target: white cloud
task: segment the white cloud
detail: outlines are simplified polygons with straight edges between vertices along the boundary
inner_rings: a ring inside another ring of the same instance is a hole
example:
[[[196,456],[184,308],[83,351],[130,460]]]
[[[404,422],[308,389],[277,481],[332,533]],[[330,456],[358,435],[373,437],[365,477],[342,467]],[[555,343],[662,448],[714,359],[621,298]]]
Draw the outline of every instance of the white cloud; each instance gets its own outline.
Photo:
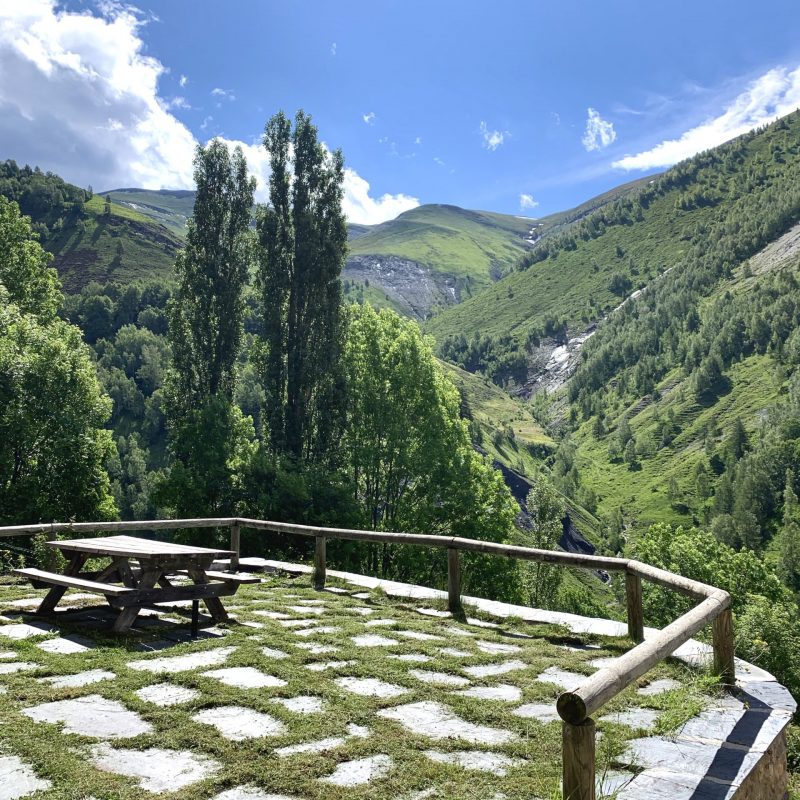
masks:
[[[179,82],[180,87],[182,88],[186,86],[188,82],[188,79],[186,75],[180,75]]]
[[[191,109],[191,106],[184,96],[176,96],[171,99],[167,104],[168,108]]]
[[[539,204],[534,198],[531,194],[525,193],[521,193],[519,196],[520,209],[524,210],[536,208]]]
[[[365,124],[369,125],[373,124],[376,116],[374,112],[371,111],[362,115],[362,119]]]
[[[387,193],[376,199],[369,195],[369,183],[352,169],[345,169],[344,188],[345,192],[343,203],[344,211],[350,221],[363,224],[374,224],[391,219],[403,212],[419,206],[420,202],[417,198],[401,194],[392,195]]]
[[[157,83],[165,70],[161,63],[145,54],[139,33],[142,22],[126,8],[115,8],[100,15],[57,11],[54,0],[29,0],[23,3],[2,4],[0,31],[0,136],[4,154],[60,173],[77,184],[106,188],[123,185],[187,187],[192,183],[191,156],[196,142],[188,129],[168,111],[167,104],[158,96]]]
[[[748,131],[765,124],[800,107],[800,67],[790,71],[784,67],[771,70],[754,81],[727,106],[722,113],[685,132],[678,138],[663,141],[649,150],[633,155],[628,155],[612,163],[614,167],[629,170],[644,170],[670,166],[697,153],[719,145]]]
[[[480,131],[483,141],[483,147],[490,151],[495,151],[499,147],[504,144],[505,137],[510,135],[509,131],[489,130],[485,121],[481,121],[480,126]]]
[[[203,120],[200,126],[201,131],[202,130],[206,130],[206,129],[210,123],[214,120],[214,116],[208,115]]]
[[[232,90],[228,90],[221,88],[217,87],[211,90],[211,94],[212,96],[226,99],[232,102],[236,100],[235,95]]]
[[[338,43],[334,42],[331,45],[330,52],[332,56],[336,56],[337,54],[337,44]]]
[[[117,3],[100,5],[98,13],[65,12],[55,0],[28,0],[0,5],[0,140],[3,144],[3,156],[51,170],[82,187],[91,184],[101,191],[128,185],[146,188],[193,188],[192,160],[198,141],[189,129],[169,111],[171,104],[179,108],[178,97],[168,102],[158,94],[158,80],[167,70],[158,60],[148,55],[140,33],[144,23],[137,11]],[[348,168],[345,180],[345,209],[352,221],[372,223],[385,220],[419,203],[414,197],[386,194],[377,199],[369,196],[369,183]],[[263,199],[268,177],[267,153],[260,143],[226,141],[240,145],[259,184],[259,195]],[[232,93],[219,88],[211,94],[232,97]],[[208,115],[200,126],[203,131],[214,119]]]
[[[445,162],[440,158],[438,157],[434,157],[433,160],[436,164],[442,167],[446,166]]]
[[[417,136],[414,141],[414,144],[418,146],[422,145],[422,138],[419,136]]]
[[[582,141],[584,146],[587,151],[592,151],[602,149],[614,142],[616,138],[616,133],[612,123],[603,119],[600,115],[598,111],[590,107],[587,110],[587,115],[586,129]]]

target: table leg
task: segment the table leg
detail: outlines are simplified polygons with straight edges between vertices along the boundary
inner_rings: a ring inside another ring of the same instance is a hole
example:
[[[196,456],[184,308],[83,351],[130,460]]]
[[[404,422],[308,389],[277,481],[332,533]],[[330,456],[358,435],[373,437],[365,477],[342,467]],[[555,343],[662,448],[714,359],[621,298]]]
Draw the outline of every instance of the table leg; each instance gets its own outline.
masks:
[[[114,623],[112,630],[116,633],[123,633],[128,631],[136,619],[141,609],[141,605],[131,605],[123,608]],[[157,568],[144,568],[140,579],[136,588],[143,589],[151,589],[155,586],[162,574],[162,570]]]
[[[229,617],[221,601],[218,597],[203,598],[203,600],[212,618],[216,622],[229,622]],[[186,570],[195,584],[207,584],[209,582],[204,569],[197,567]]]
[[[48,592],[42,601],[36,612],[37,615],[48,615],[52,613],[66,591],[68,587],[64,586],[53,586]],[[83,553],[75,553],[72,557],[64,572],[64,576],[74,576],[78,574],[80,570],[88,559],[88,555]]]

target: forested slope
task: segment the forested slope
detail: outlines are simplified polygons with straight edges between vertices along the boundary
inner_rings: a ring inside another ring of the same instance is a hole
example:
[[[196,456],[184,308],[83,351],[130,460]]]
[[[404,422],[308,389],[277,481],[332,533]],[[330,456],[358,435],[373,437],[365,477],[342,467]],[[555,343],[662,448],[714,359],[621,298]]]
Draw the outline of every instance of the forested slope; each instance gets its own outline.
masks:
[[[688,160],[584,218],[559,235],[543,238],[516,271],[461,305],[445,311],[428,322],[426,327],[441,343],[448,335],[470,337],[477,333],[494,337],[512,334],[521,346],[563,321],[574,332],[609,313],[631,292],[655,282],[657,277],[675,268],[677,274],[664,283],[669,294],[679,276],[691,272],[690,282],[696,283],[698,271],[704,273],[697,290],[706,294],[724,272],[785,231],[796,217],[799,121],[796,113],[771,126]],[[684,309],[671,307],[670,316],[680,316]],[[716,264],[698,264],[713,257]]]
[[[152,279],[170,280],[175,257],[182,244],[180,239],[164,226],[129,206],[107,201],[105,197],[65,182],[59,176],[26,166],[21,168],[13,161],[0,162],[0,194],[19,204],[22,213],[29,216],[43,246],[55,256],[54,263],[66,291],[77,291],[91,281],[105,282],[110,280],[123,282]]]

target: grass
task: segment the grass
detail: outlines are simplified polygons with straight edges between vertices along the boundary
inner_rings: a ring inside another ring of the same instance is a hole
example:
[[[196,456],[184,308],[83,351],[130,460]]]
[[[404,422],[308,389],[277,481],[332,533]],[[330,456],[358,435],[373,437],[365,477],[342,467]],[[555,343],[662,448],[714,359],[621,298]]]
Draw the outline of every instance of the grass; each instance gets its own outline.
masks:
[[[616,307],[621,299],[608,289],[612,275],[618,272],[627,275],[636,288],[647,284],[680,259],[685,245],[684,234],[693,226],[702,222],[711,211],[707,208],[690,212],[675,212],[672,192],[655,200],[645,213],[643,221],[634,224],[609,227],[603,236],[587,241],[579,240],[576,249],[559,251],[558,255],[537,263],[524,271],[515,271],[463,303],[448,309],[431,319],[426,325],[427,331],[440,340],[449,334],[463,334],[469,337],[476,331],[493,336],[512,334],[522,337],[532,328],[541,326],[548,316],[567,319],[571,330],[581,329],[592,320]],[[596,304],[589,313],[590,297]]]
[[[52,788],[37,795],[37,800],[71,800],[91,796],[103,800],[133,800],[143,793],[132,780],[93,769],[87,758],[93,739],[60,732],[58,725],[36,723],[19,712],[35,704],[93,694],[118,701],[153,725],[154,732],[113,743],[125,749],[167,748],[192,751],[218,760],[222,768],[212,777],[169,795],[177,800],[200,800],[241,784],[312,800],[409,796],[411,792],[437,786],[437,798],[480,799],[502,792],[511,800],[557,796],[560,767],[560,722],[542,723],[509,715],[507,704],[457,696],[451,690],[423,683],[410,676],[409,666],[460,676],[464,664],[488,664],[511,658],[524,661],[525,667],[493,679],[474,679],[472,685],[510,683],[521,688],[524,702],[554,703],[558,688],[533,678],[551,664],[590,675],[589,659],[619,654],[630,646],[627,640],[572,635],[556,626],[529,625],[510,619],[497,628],[482,628],[419,614],[413,605],[391,600],[375,591],[367,599],[312,591],[305,579],[272,578],[258,586],[244,587],[227,604],[238,615],[223,643],[236,648],[224,666],[252,666],[288,682],[278,689],[241,690],[202,675],[203,668],[164,676],[130,669],[126,663],[134,659],[166,657],[216,648],[219,639],[182,644],[146,657],[138,650],[143,634],[118,638],[60,620],[61,633],[78,632],[96,639],[98,648],[74,656],[45,653],[31,640],[3,642],[3,649],[14,649],[20,659],[40,663],[38,671],[0,677],[7,692],[0,713],[0,747],[5,754],[15,754],[34,767],[38,776],[52,781]],[[425,756],[425,750],[449,751],[490,749],[453,740],[433,741],[376,715],[381,708],[425,700],[443,703],[468,722],[514,731],[518,740],[493,750],[522,761],[505,778],[439,763]],[[663,709],[670,727],[678,726],[707,702],[705,679],[680,664],[664,663],[648,674],[647,680],[669,676],[682,679],[682,688],[654,698],[637,696],[633,686],[607,706],[609,711],[640,705]],[[284,721],[288,731],[281,736],[232,742],[192,716],[202,709],[225,705],[245,706]],[[380,753],[390,755],[394,765],[387,776],[362,787],[340,788],[319,782],[341,762]],[[286,607],[322,598],[325,602],[324,622],[340,629],[306,640],[257,611],[299,614]],[[406,695],[390,700],[358,696],[342,690],[334,680],[343,675],[374,677],[409,689]],[[200,697],[184,705],[162,709],[137,698],[136,689],[165,681],[200,691]],[[348,724],[364,725],[370,732],[366,738],[352,738],[324,753],[277,758],[273,748],[342,735]],[[35,677],[70,674],[94,668],[112,670],[118,678],[77,689],[58,689],[36,682]],[[636,731],[624,726],[600,723],[605,742],[597,769],[602,774]],[[271,700],[303,694],[322,698],[326,708],[323,714],[295,715]],[[368,632],[394,638],[399,643],[391,647],[358,647],[350,638]],[[486,655],[475,648],[476,640],[517,646],[521,650],[508,655]],[[11,584],[0,587],[0,609],[12,599],[34,595],[26,586]],[[304,668],[311,662],[331,659],[356,661],[346,668],[314,673]],[[412,665],[390,658],[388,654],[421,653],[430,657],[428,664]],[[338,648],[335,654],[315,655],[295,645],[309,641]],[[397,631],[414,631],[443,639],[420,641],[401,639]],[[365,627],[369,619],[394,618],[394,626]],[[453,657],[440,652],[443,645],[469,652],[467,657]],[[598,644],[600,649],[569,651],[563,645]],[[287,652],[287,658],[266,657],[264,646]],[[353,612],[358,606],[374,612],[366,617]],[[242,622],[260,623],[264,628],[245,627]]]
[[[464,279],[468,288],[472,290],[489,285],[496,278],[510,270],[527,248],[523,238],[530,230],[534,221],[517,217],[485,212],[471,211],[448,205],[424,205],[402,214],[394,220],[378,225],[350,242],[350,255],[393,255],[417,262],[433,271],[452,275]]]
[[[80,222],[50,236],[44,245],[55,257],[54,261],[66,290],[74,293],[91,281],[128,283],[140,279],[171,279],[175,257],[182,243],[175,235],[146,216],[129,207],[112,202],[110,215],[105,215],[105,198],[95,195],[85,204],[86,218]]]
[[[103,196],[109,195],[113,202],[127,208],[134,206],[139,214],[169,228],[177,236],[184,238],[186,234],[186,222],[193,212],[195,192],[183,190],[163,190],[153,191],[141,189],[122,189],[104,193]]]

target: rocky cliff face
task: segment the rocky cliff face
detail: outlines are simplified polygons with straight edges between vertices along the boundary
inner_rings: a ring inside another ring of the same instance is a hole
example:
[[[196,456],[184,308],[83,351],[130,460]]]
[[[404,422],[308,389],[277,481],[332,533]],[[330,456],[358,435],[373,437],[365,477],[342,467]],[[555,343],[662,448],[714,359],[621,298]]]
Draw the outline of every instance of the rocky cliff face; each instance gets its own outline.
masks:
[[[456,304],[460,300],[456,279],[452,276],[445,273],[435,273],[417,262],[395,256],[377,255],[353,255],[348,258],[342,277],[351,280],[362,282],[368,279],[371,285],[378,286],[409,316],[418,320],[426,320],[433,308]]]

